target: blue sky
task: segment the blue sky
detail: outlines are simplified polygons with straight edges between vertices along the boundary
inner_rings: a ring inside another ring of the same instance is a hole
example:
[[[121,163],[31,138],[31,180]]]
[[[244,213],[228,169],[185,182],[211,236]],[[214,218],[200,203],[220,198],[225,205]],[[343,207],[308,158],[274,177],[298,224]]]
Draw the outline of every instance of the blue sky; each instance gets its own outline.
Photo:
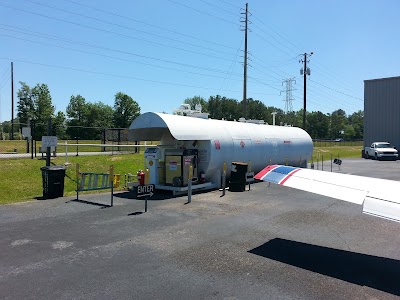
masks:
[[[138,101],[142,113],[147,111],[172,113],[187,97],[219,95],[243,100],[243,59],[244,35],[240,28],[246,1],[236,0],[150,0],[146,1],[60,0],[0,0],[0,121],[11,120],[11,91],[10,64],[14,61],[14,83],[15,99],[20,80],[32,86],[42,82],[49,86],[56,111],[64,111],[72,95],[81,94],[89,102],[102,102],[113,106],[115,93],[122,91]],[[297,110],[303,107],[303,79],[300,75],[300,54],[313,52],[309,64],[311,72],[307,85],[307,110],[328,113],[340,108],[349,113],[363,109],[363,81],[369,79],[400,76],[399,44],[400,2],[396,0],[319,1],[315,0],[272,1],[248,0],[250,22],[248,41],[249,60],[247,96],[261,101],[266,105],[285,109],[283,80],[294,77],[292,109]]]

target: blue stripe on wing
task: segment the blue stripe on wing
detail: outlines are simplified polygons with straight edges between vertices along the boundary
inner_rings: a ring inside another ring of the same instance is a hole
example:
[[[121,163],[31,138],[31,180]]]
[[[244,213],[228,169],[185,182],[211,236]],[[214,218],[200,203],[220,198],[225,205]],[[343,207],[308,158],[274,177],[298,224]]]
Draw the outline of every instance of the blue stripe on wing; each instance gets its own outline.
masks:
[[[273,172],[275,172],[287,175],[291,172],[297,169],[296,167],[286,166],[279,166],[279,167],[274,169]]]
[[[271,182],[277,184],[278,184],[287,177],[288,174],[297,169],[298,168],[287,166],[280,166],[267,173],[263,179],[265,181]]]

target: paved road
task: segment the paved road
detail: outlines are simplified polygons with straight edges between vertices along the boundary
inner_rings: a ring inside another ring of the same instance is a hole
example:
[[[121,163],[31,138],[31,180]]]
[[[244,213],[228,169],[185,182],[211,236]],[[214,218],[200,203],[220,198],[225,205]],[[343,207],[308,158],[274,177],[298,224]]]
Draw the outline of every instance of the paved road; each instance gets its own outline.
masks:
[[[0,206],[0,298],[5,299],[400,299],[400,224],[362,214],[359,206],[279,186],[257,183],[248,191],[241,193],[227,192],[224,198],[218,190],[194,195],[190,204],[185,204],[187,197],[172,198],[169,194],[157,194],[149,203],[149,211],[145,214],[143,201],[132,199],[132,193],[117,193],[114,208],[108,208],[109,194],[81,196],[84,201],[76,202],[73,197]],[[382,162],[357,159],[344,161],[340,172],[400,180],[400,162]]]
[[[112,155],[125,154],[129,154],[133,152],[121,151],[116,151],[96,152],[81,152],[83,151],[79,152],[78,153],[79,156],[84,156],[105,155]],[[27,158],[31,158],[31,154],[29,153],[0,153],[0,159],[8,159]],[[65,153],[58,152],[57,155],[59,157],[65,157],[67,153],[63,152]],[[68,156],[72,157],[76,156],[76,152],[68,152]],[[37,159],[42,157],[41,153],[38,152],[36,157],[33,157]],[[46,154],[44,154],[44,157],[46,157]]]

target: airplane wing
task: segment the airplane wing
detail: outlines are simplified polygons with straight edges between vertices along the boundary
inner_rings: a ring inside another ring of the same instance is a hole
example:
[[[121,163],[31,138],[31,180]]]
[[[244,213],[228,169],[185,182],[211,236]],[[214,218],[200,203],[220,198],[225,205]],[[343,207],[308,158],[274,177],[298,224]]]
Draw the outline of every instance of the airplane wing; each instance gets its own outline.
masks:
[[[278,165],[269,165],[253,177],[257,179],[302,190],[358,204],[363,206],[363,213],[372,215],[394,221],[400,222],[400,182],[391,180],[380,179],[346,174],[307,169]]]

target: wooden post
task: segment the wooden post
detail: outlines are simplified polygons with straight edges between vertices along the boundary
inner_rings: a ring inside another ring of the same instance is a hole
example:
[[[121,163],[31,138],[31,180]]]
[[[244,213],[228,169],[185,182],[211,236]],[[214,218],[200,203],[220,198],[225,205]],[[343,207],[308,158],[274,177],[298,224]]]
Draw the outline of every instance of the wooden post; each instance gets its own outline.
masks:
[[[79,185],[80,187],[79,180],[80,175],[79,172],[79,165],[77,162],[76,167],[76,181],[77,185],[76,188],[77,196],[77,200],[79,200]]]
[[[225,195],[226,181],[226,175],[227,165],[225,161],[223,165],[222,181],[222,193],[223,197]]]
[[[111,191],[111,208],[113,205],[113,197],[114,181],[114,168],[112,164],[110,167],[110,175]]]

